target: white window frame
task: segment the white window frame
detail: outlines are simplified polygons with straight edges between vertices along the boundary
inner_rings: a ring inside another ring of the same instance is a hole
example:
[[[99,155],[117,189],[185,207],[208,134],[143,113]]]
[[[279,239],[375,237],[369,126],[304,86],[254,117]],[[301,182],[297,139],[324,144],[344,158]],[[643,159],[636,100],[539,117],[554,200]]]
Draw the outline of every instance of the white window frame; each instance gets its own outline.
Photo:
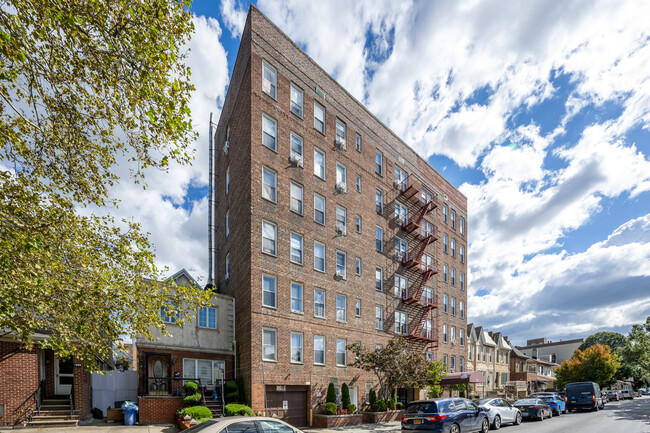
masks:
[[[395,221],[400,227],[408,223],[408,210],[406,206],[396,200],[394,208],[394,217]],[[401,218],[402,222],[398,222]]]
[[[326,180],[326,156],[325,152],[320,149],[315,147],[314,150],[314,175],[323,180]],[[322,157],[322,164],[317,163],[318,157]]]
[[[226,239],[228,237],[230,232],[229,227],[229,208],[226,212],[225,217],[225,235]]]
[[[362,274],[362,259],[358,257],[356,257],[355,260],[355,273],[357,276],[361,276]]]
[[[465,289],[465,274],[462,272],[460,272],[459,275],[459,284],[461,291],[464,291]]]
[[[375,286],[377,291],[383,292],[384,287],[383,268],[380,266],[376,266],[375,269]],[[379,282],[379,287],[378,285]]]
[[[452,238],[450,241],[450,253],[452,258],[455,258],[456,256],[456,243],[455,239]]]
[[[197,325],[199,328],[206,329],[217,329],[217,310],[215,307],[205,306],[207,307],[199,308],[197,316],[198,316]],[[201,315],[205,313],[205,325],[201,326]],[[210,326],[210,318],[211,314],[214,318],[214,326]]]
[[[304,212],[304,186],[291,180],[290,187],[290,210],[295,213],[302,216]]]
[[[448,266],[447,264],[443,264],[443,282],[448,283]]]
[[[465,246],[463,245],[459,245],[459,249],[460,253],[459,252],[460,257],[460,261],[461,263],[465,263]]]
[[[290,295],[291,297],[290,302],[290,306],[291,312],[297,313],[304,314],[304,285],[301,283],[291,281],[290,286]],[[296,296],[294,292],[294,288],[298,290],[298,296]],[[294,308],[294,301],[296,301],[298,308]]]
[[[395,166],[394,170],[395,178],[395,182],[401,190],[405,188],[407,186],[408,180],[408,175],[405,170],[404,170],[400,167],[396,165]]]
[[[448,206],[447,204],[443,204],[443,221],[444,223],[448,223]]]
[[[396,260],[400,262],[408,257],[408,242],[396,236],[395,237],[394,246],[395,248],[395,252],[394,250]]]
[[[273,203],[277,204],[277,188],[278,184],[277,179],[277,172],[263,165],[262,168],[262,198]],[[273,180],[274,184],[269,184],[266,180],[268,174]],[[265,192],[265,186],[271,190],[271,196],[268,196],[268,193]]]
[[[314,335],[314,364],[317,365],[325,365],[326,361],[326,337],[324,336],[318,335]],[[316,347],[321,344],[320,341],[322,341],[322,362],[317,361],[318,357],[317,355],[317,351],[321,351]],[[317,344],[317,340],[319,341]]]
[[[456,228],[456,214],[455,210],[452,209],[450,212],[450,220],[451,228],[455,230]]]
[[[347,167],[341,163],[337,161],[336,166],[336,186],[343,189],[341,191],[347,192]]]
[[[304,112],[304,91],[294,83],[292,81],[290,89],[290,111],[297,116],[302,119]],[[294,95],[299,95],[299,102],[296,100],[294,100]],[[295,105],[296,109],[293,109]]]
[[[356,150],[359,152],[361,152],[362,148],[362,138],[360,134],[356,134],[356,140],[355,144],[356,146]]]
[[[443,326],[443,343],[448,343],[448,326],[449,325],[445,324]]]
[[[316,288],[314,288],[314,317],[319,318],[325,319],[326,317],[326,293],[324,289]],[[317,311],[317,305],[321,305],[316,303],[317,297],[317,292],[322,294],[322,310],[323,314],[318,316]]]
[[[462,217],[460,217],[459,224],[459,230],[461,235],[464,235],[465,233],[465,219]]]
[[[337,275],[339,272],[337,271],[342,270],[342,276],[339,278],[346,279],[347,275],[347,253],[343,251],[337,249],[336,252],[336,267]],[[343,264],[342,267],[339,263],[339,256],[343,256]]]
[[[277,256],[277,225],[269,221],[262,220],[262,253],[270,255]],[[264,240],[267,239],[273,242],[273,251],[266,251],[264,247]],[[268,227],[273,229],[273,238],[265,237],[265,228]]]
[[[345,122],[338,118],[336,118],[336,139],[341,138],[345,144],[347,137],[347,126]],[[342,134],[340,133],[340,129],[342,130]]]
[[[378,150],[376,150],[375,159],[375,173],[381,176],[383,176],[383,153]]]
[[[456,316],[456,299],[455,297],[451,297],[450,306],[450,312],[452,316]]]
[[[277,100],[277,69],[264,60],[262,62],[262,89],[264,93]],[[267,71],[272,75],[271,79],[267,78]]]
[[[277,309],[277,277],[272,275],[263,273],[262,276],[262,306],[269,308]],[[266,292],[272,294],[273,300],[273,305],[265,303],[265,296]],[[267,287],[265,285],[265,281],[267,278],[269,282],[273,280],[274,284],[273,290],[267,290]]]
[[[291,332],[290,337],[290,356],[292,364],[304,364],[304,337],[303,333]],[[294,345],[294,337],[299,337],[299,346]],[[294,353],[297,349],[299,355],[298,357],[299,359],[294,358]]]
[[[362,217],[359,215],[356,216],[355,224],[356,232],[359,234],[361,234],[362,226]]]
[[[277,120],[267,114],[263,113],[262,126],[262,142],[263,146],[277,153],[277,135],[278,137],[277,129],[278,125],[277,124]],[[265,143],[264,138],[265,134],[268,136],[273,138],[273,148]],[[267,124],[265,120],[270,122],[273,126],[273,135],[268,131],[266,129]]]
[[[384,231],[382,227],[378,226],[376,226],[375,247],[377,252],[383,252],[384,248],[383,243],[384,245],[383,236]]]
[[[263,327],[262,330],[263,335],[262,342],[262,361],[277,362],[277,329],[273,328],[269,328]],[[267,358],[265,348],[268,347],[273,347],[273,358]],[[273,335],[273,344],[266,344],[264,338],[267,333],[269,335]]]
[[[449,250],[449,239],[447,234],[443,234],[443,252],[447,254],[448,254]]]
[[[403,298],[405,294],[408,290],[408,279],[405,277],[396,273],[394,277],[394,289],[395,295],[401,298]]]
[[[225,272],[224,277],[227,282],[229,280],[230,266],[230,253],[228,252],[225,257]]]
[[[408,335],[408,314],[405,312],[395,310],[395,320],[394,333],[401,335]]]
[[[443,294],[443,311],[444,313],[448,313],[449,311],[449,298],[447,294]]]
[[[347,323],[347,295],[336,294],[336,321],[340,323]],[[343,302],[342,307],[340,304],[341,299]]]
[[[304,252],[304,239],[303,235],[295,232],[290,232],[290,262],[301,265],[303,264]],[[294,259],[294,251],[297,251],[298,260]],[[297,244],[294,243],[297,242]]]
[[[343,235],[347,234],[347,210],[344,206],[337,205],[336,210],[336,226],[337,230],[341,229]]]
[[[359,193],[361,193],[362,184],[361,183],[361,176],[357,174],[356,176],[355,185],[355,190]]]
[[[325,273],[326,271],[326,247],[324,243],[318,241],[314,241],[314,268],[316,271]],[[322,245],[322,251],[323,253],[322,258],[316,255],[317,247],[321,247]],[[317,265],[317,259],[322,259],[322,269],[319,269]]]
[[[461,300],[459,303],[459,317],[461,318],[465,318],[465,305],[464,301]]]
[[[324,225],[325,225],[326,219],[326,198],[320,195],[321,194],[314,193],[314,220],[317,224]],[[322,222],[318,220],[317,215],[319,215],[320,214],[316,212],[318,212],[322,213]],[[317,203],[319,202],[323,203],[322,204],[322,210],[317,208]]]
[[[326,111],[325,107],[321,105],[314,101],[314,129],[315,129],[325,135],[326,125]],[[318,114],[320,110],[322,113],[322,119],[318,118]],[[320,127],[320,122],[322,122],[322,127]]]
[[[210,362],[211,366],[210,370],[211,374],[210,373],[211,378],[208,384],[214,384],[217,378],[215,376],[215,366],[218,366],[218,368],[221,372],[221,379],[225,378],[225,361],[217,360],[204,359],[188,358],[182,358],[182,377],[184,378],[199,379],[199,362]],[[191,364],[190,363],[194,364],[193,371],[194,369],[194,374],[185,373],[186,369],[186,364]]]
[[[347,340],[343,339],[337,339],[336,356],[336,365],[340,367],[346,367],[347,365]],[[339,363],[339,355],[342,355],[343,359],[343,363]],[[343,351],[341,351],[341,346],[343,349]]]
[[[378,214],[383,214],[384,205],[383,202],[383,192],[380,188],[376,188],[375,203],[375,209]]]
[[[290,155],[298,158],[302,163],[304,160],[304,141],[302,137],[298,134],[292,131],[291,130],[290,137]]]
[[[356,299],[355,302],[355,317],[361,317],[361,301],[360,299]]]
[[[383,331],[384,322],[383,313],[383,306],[379,305],[376,305],[376,321],[375,326],[376,324],[376,330]]]

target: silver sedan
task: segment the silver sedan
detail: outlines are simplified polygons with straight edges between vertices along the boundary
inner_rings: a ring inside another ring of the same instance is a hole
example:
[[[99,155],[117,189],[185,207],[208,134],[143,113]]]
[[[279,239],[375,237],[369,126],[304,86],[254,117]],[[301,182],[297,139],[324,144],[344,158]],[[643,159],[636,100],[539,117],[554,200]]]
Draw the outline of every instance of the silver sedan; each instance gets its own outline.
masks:
[[[235,416],[209,420],[188,429],[185,433],[281,433],[303,433],[302,431],[281,420],[272,418],[263,417]]]
[[[500,428],[502,424],[511,423],[518,425],[522,422],[522,417],[521,412],[504,399],[498,398],[490,398],[479,401],[479,406],[488,416],[490,424],[495,430]]]

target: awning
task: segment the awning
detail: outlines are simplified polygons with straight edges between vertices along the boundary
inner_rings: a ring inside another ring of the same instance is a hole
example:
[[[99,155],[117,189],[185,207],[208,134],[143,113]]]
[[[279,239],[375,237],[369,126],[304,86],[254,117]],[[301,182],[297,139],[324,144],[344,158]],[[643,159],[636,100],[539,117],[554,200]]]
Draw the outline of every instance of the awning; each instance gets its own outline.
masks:
[[[440,381],[440,385],[444,386],[448,385],[463,384],[482,384],[486,382],[485,377],[482,372],[478,371],[473,371],[471,372],[464,372],[450,373]]]

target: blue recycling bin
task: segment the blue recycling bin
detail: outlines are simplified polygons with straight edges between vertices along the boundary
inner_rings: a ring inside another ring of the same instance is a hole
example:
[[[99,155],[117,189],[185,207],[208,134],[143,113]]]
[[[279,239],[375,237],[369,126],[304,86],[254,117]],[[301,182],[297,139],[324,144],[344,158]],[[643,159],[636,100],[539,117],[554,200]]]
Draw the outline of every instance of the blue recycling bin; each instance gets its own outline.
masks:
[[[124,425],[130,426],[135,425],[136,421],[136,415],[138,411],[138,407],[135,403],[126,401],[121,407],[123,413]]]

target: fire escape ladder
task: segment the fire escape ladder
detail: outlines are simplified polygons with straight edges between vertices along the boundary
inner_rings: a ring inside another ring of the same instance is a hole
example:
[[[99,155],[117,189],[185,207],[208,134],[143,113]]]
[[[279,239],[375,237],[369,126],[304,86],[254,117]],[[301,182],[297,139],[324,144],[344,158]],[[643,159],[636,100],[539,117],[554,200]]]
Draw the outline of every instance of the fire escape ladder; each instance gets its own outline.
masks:
[[[406,260],[403,260],[403,265],[407,267],[412,268],[420,264],[423,255],[427,247],[430,243],[434,241],[434,236],[430,234],[430,235],[425,238],[422,242],[420,248],[415,256],[411,256],[411,254],[407,254]],[[430,269],[423,269],[423,272],[428,272]]]
[[[424,324],[428,317],[429,309],[423,309],[420,315],[416,325],[408,335],[405,335],[405,338],[422,342],[431,343],[437,343],[436,334],[433,327],[433,320],[432,322],[432,326],[429,333],[425,334],[424,332]]]
[[[437,308],[437,304],[435,300],[435,295],[434,293],[430,299],[423,298],[424,291],[430,278],[434,273],[432,270],[424,273],[421,280],[410,288],[403,290],[402,297],[402,302],[409,304],[418,306],[427,310]]]
[[[420,225],[426,214],[434,207],[433,202],[428,202],[419,210],[417,219],[411,220],[402,228],[408,233],[411,233],[416,230],[420,228]]]

